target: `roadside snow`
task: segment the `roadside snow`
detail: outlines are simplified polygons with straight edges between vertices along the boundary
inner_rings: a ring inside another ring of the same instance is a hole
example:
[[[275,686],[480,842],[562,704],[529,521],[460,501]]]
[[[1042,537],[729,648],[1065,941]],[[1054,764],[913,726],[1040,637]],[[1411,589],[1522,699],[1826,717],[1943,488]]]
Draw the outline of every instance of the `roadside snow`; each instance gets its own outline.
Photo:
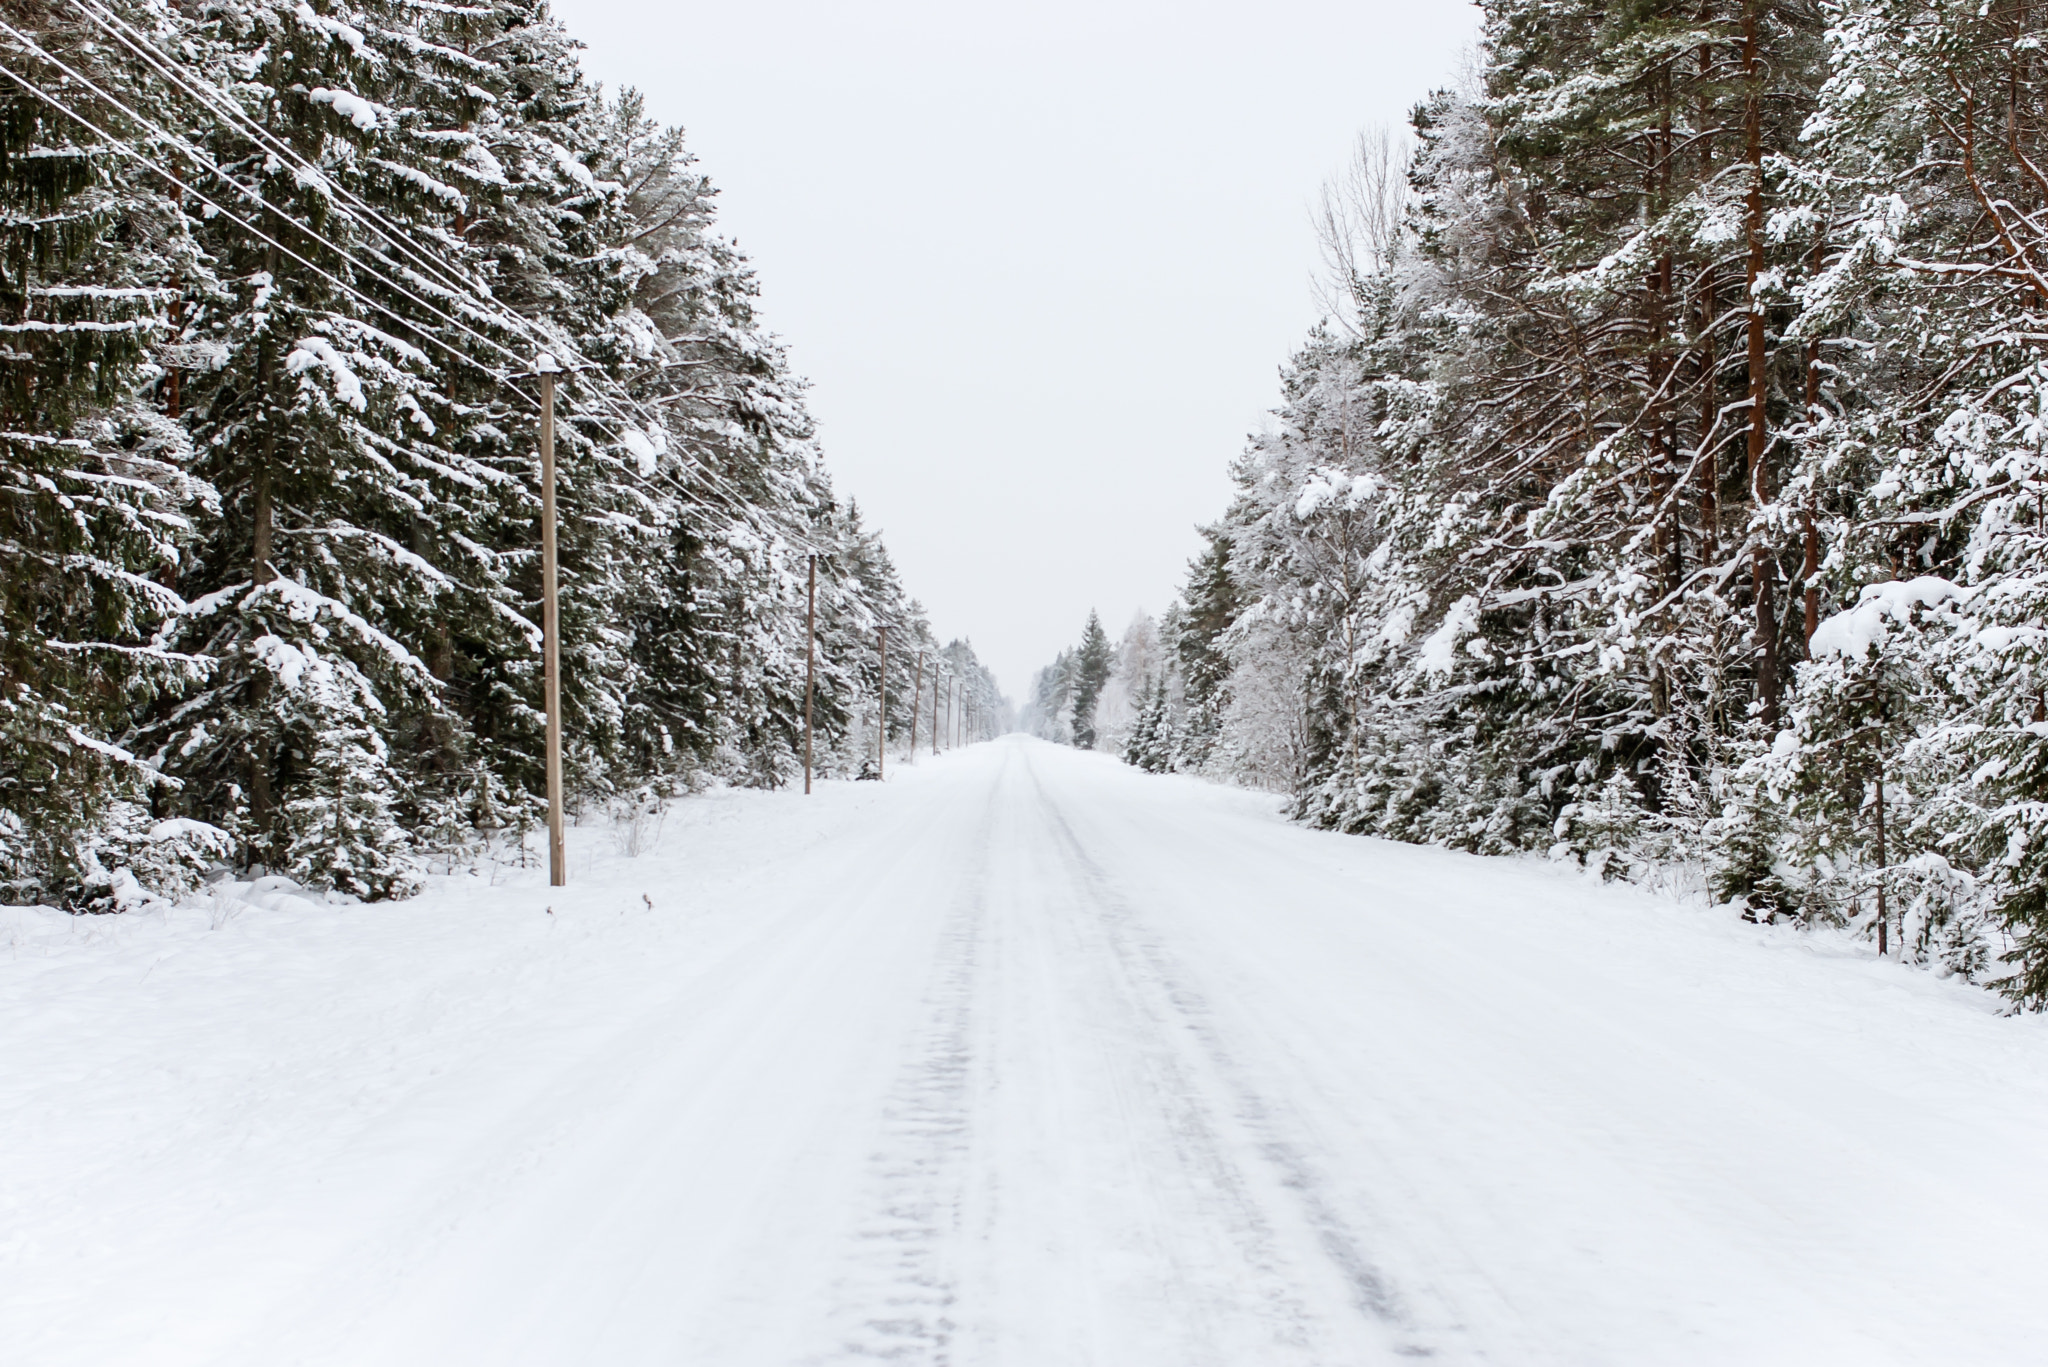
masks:
[[[675,805],[648,854],[625,855],[647,831],[571,830],[571,887],[550,890],[537,866],[440,879],[411,903],[333,906],[280,883],[222,886],[201,906],[91,919],[16,907],[0,923],[0,1340],[10,1367],[219,1364],[783,1364],[873,1360],[1141,1367],[1433,1361],[1530,1364],[2035,1363],[2045,1316],[2025,1287],[2048,1260],[2048,1021],[2006,1017],[1986,993],[1881,961],[1852,939],[1755,926],[1558,870],[1293,829],[1262,798],[1012,739],[801,795],[722,792]]]

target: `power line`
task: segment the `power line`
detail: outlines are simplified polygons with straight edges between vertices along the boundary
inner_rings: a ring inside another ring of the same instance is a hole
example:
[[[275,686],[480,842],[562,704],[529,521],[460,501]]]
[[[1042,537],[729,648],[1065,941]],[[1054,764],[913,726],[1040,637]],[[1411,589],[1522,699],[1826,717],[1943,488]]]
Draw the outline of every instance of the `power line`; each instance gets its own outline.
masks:
[[[140,114],[56,57],[19,30],[0,19],[0,27],[25,45],[28,49],[137,122],[171,141],[212,173],[271,214],[332,251],[344,261],[481,342],[522,364],[528,359],[416,295],[345,248],[238,183],[187,139]],[[130,142],[91,122],[44,89],[2,65],[0,70],[37,96],[100,137],[105,143],[136,159],[263,241],[303,264],[347,294],[399,324],[460,361],[482,370],[537,410],[538,404],[509,382],[509,375],[492,370],[420,325],[357,290],[189,184]],[[561,350],[573,364],[589,365],[572,339],[564,335],[550,335],[541,325],[497,304],[477,289],[470,297],[484,306],[482,311],[488,317],[548,349]],[[726,510],[766,532],[760,521],[760,510],[741,492],[698,459],[697,472],[731,500],[725,503]],[[259,133],[327,186],[363,204],[360,198],[328,179],[326,174],[288,146],[259,129]],[[624,416],[607,396],[600,392],[595,396],[615,423],[638,430],[639,425]],[[653,410],[605,376],[623,399],[643,413],[651,424],[659,421]],[[365,223],[346,204],[339,206],[357,225],[373,228],[379,236],[397,246],[398,239],[382,227]],[[774,533],[809,548],[810,540],[786,527],[776,527]],[[703,498],[706,492],[691,490],[671,475],[666,478],[679,494]],[[210,101],[197,95],[188,82],[177,82],[219,118],[221,110]],[[407,248],[417,258],[418,250]],[[161,63],[151,64],[164,71]]]
[[[106,145],[134,159],[268,245],[301,264],[351,297],[460,361],[481,370],[536,410],[538,404],[509,382],[509,376],[489,368],[426,328],[357,290],[347,282],[297,252],[196,187],[128,140],[118,137],[69,106],[47,90],[0,63],[0,72],[52,107],[98,136]],[[684,498],[685,510],[691,497],[711,500],[764,533],[815,550],[810,540],[786,526],[763,525],[759,509],[700,460],[695,462],[697,473],[711,482],[722,497],[713,497],[713,491],[692,490],[669,472],[656,472]],[[365,265],[358,257],[256,195],[260,207],[332,250],[345,261],[386,284],[511,357],[519,360],[518,354],[434,308]],[[226,180],[225,173],[177,136],[146,119],[56,59],[1,19],[1,26],[80,83],[138,121],[175,140]],[[545,338],[541,340],[560,348],[573,359],[580,354],[568,338]],[[599,394],[613,421],[636,430],[638,425],[624,418]],[[507,315],[520,323],[522,332],[529,326],[515,315]],[[586,412],[578,416],[586,421],[595,416]],[[647,412],[646,405],[630,400]]]
[[[466,280],[452,264],[417,249],[391,226],[382,214],[343,183],[331,180],[288,143],[271,133],[201,76],[190,79],[179,74],[180,63],[166,59],[138,40],[144,37],[101,0],[73,0],[88,19],[98,25],[150,67],[157,70],[219,117],[241,124],[259,144],[313,171],[329,189],[344,200],[353,201],[379,225],[380,233],[391,246],[412,256],[415,262],[429,270],[438,271],[460,282],[456,292],[466,289],[483,298],[484,292],[478,281]]]

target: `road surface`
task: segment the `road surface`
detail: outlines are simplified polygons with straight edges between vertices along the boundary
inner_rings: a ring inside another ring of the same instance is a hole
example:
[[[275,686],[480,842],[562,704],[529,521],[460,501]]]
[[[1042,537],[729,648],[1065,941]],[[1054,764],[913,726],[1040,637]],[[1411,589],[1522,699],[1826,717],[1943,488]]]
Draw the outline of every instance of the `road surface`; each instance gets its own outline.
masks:
[[[1874,960],[1850,941],[1752,926],[1554,869],[1302,831],[1277,820],[1274,801],[1013,737],[803,797],[736,793],[686,801],[637,858],[614,832],[576,830],[572,888],[549,891],[532,869],[445,881],[411,904],[87,930],[35,922],[5,964],[0,1130],[0,1355],[12,1363],[406,1367],[850,1363],[1287,1367],[1293,1364],[2012,1364],[2042,1362],[2048,1266],[2048,1035],[1969,988]]]

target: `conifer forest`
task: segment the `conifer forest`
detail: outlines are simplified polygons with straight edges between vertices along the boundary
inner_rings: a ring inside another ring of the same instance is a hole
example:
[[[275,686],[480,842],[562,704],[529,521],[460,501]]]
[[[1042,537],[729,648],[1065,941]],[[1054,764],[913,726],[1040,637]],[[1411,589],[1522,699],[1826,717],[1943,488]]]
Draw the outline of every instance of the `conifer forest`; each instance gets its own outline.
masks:
[[[1029,0],[0,0],[0,1367],[1337,1367],[2041,1367],[2048,1229],[2048,0]]]
[[[428,870],[493,841],[518,841],[543,818],[537,367],[556,366],[565,766],[571,812],[632,811],[709,781],[774,787],[803,766],[808,572],[816,562],[815,766],[827,776],[874,767],[879,725],[898,738],[941,689],[984,729],[1001,717],[993,682],[964,642],[939,643],[879,539],[828,479],[799,380],[759,319],[750,263],[719,231],[713,193],[677,131],[651,121],[634,91],[601,91],[579,68],[576,43],[539,0],[9,0],[0,21],[0,898],[100,911],[182,894],[225,865],[369,900],[408,895]],[[877,712],[887,627],[888,717]]]
[[[1681,4],[1487,0],[1474,70],[1416,105],[1405,136],[1368,136],[1319,201],[1327,314],[1283,371],[1277,408],[1232,468],[1235,487],[1170,611],[1110,645],[1098,623],[1034,683],[1027,721],[1040,735],[1116,751],[1141,767],[1222,775],[1288,792],[1293,815],[1314,826],[1492,853],[1534,852],[1642,882],[1694,868],[1712,898],[1755,920],[1850,927],[1892,958],[1995,985],[2026,1006],[2048,1006],[2048,97],[2048,12],[2033,0],[1710,0]]]

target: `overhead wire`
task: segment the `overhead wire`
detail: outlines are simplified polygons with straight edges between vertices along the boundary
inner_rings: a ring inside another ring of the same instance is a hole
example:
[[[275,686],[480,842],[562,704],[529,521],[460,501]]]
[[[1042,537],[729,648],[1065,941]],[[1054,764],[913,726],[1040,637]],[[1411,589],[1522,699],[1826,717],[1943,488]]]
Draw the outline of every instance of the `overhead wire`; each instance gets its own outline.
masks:
[[[540,405],[509,382],[510,376],[490,370],[448,342],[353,287],[348,282],[279,241],[256,225],[211,197],[126,139],[120,138],[72,108],[47,90],[0,62],[0,73],[99,137],[107,145],[120,151],[150,168],[176,187],[251,234],[255,239],[271,246],[313,272],[343,293],[391,320],[456,358],[481,369],[537,411]],[[357,265],[361,264],[344,251],[288,216],[280,214],[282,218],[307,232]],[[126,111],[126,107],[79,78],[87,87]],[[0,27],[20,37],[20,33],[0,19]],[[679,492],[690,492],[678,485]],[[30,43],[40,53],[40,47]]]
[[[45,89],[2,64],[0,71],[114,148],[144,164],[178,188],[314,272],[349,296],[466,364],[481,370],[537,410],[539,403],[510,382],[514,374],[492,370],[423,326],[369,297],[206,194],[131,142],[99,126]],[[440,309],[297,218],[234,181],[223,168],[180,135],[147,118],[68,65],[3,19],[0,27],[60,71],[132,119],[169,140],[264,211],[286,223],[362,272],[482,343],[522,365],[528,363],[524,356]],[[574,367],[595,369],[567,336],[553,335],[473,288],[450,290],[482,304],[484,315],[548,349],[561,350]],[[740,491],[700,461],[695,470],[727,497],[715,500],[759,530],[823,554],[808,539],[787,526],[761,525],[761,511]],[[319,179],[324,188],[349,193],[287,144],[270,141]],[[595,396],[609,417],[622,426],[640,430],[640,424],[628,419],[608,396],[599,391]],[[690,489],[670,472],[656,472],[684,498],[705,498],[710,491]],[[622,398],[645,414],[650,423],[660,421],[650,408],[600,372],[600,379],[610,382]],[[221,109],[167,70],[164,74],[220,117]],[[403,240],[396,232],[379,226],[374,230],[389,243]],[[370,227],[348,205],[339,206],[359,226]],[[587,421],[591,414],[573,415]],[[242,121],[257,127],[241,114]]]
[[[0,72],[104,140],[108,145],[121,149],[162,176],[172,184],[247,231],[258,240],[272,246],[314,272],[338,289],[411,331],[416,332],[449,353],[471,364],[476,364],[473,358],[418,328],[416,323],[403,317],[385,305],[364,295],[324,268],[304,257],[184,180],[164,165],[108,132],[11,68],[0,63]],[[503,379],[493,371],[493,379]],[[9,27],[0,20],[0,28]]]
[[[460,281],[458,288],[484,298],[485,292],[480,282],[465,279],[453,263],[417,248],[375,208],[343,183],[330,178],[285,141],[260,124],[203,77],[180,75],[180,63],[149,48],[143,35],[102,0],[72,0],[85,17],[205,107],[226,121],[239,123],[259,145],[307,168],[320,177],[322,185],[367,213],[389,245],[411,257],[417,267]]]
[[[87,18],[218,116],[237,123],[263,147],[302,166],[344,202],[341,207],[361,225],[372,230],[394,250],[412,259],[417,268],[442,275],[440,287],[456,294],[465,294],[482,305],[484,314],[543,348],[562,349],[574,365],[588,361],[570,337],[546,334],[538,323],[492,300],[483,284],[467,277],[443,257],[419,247],[372,204],[307,160],[299,151],[260,124],[201,77],[181,75],[176,60],[167,60],[142,41],[143,35],[101,0],[72,0]],[[749,510],[756,505],[699,457],[698,472]],[[634,407],[651,424],[660,420],[644,401],[600,371],[598,376],[618,391],[619,398]],[[615,419],[622,418],[616,406],[602,393],[598,396]],[[679,493],[694,492],[674,480]]]

